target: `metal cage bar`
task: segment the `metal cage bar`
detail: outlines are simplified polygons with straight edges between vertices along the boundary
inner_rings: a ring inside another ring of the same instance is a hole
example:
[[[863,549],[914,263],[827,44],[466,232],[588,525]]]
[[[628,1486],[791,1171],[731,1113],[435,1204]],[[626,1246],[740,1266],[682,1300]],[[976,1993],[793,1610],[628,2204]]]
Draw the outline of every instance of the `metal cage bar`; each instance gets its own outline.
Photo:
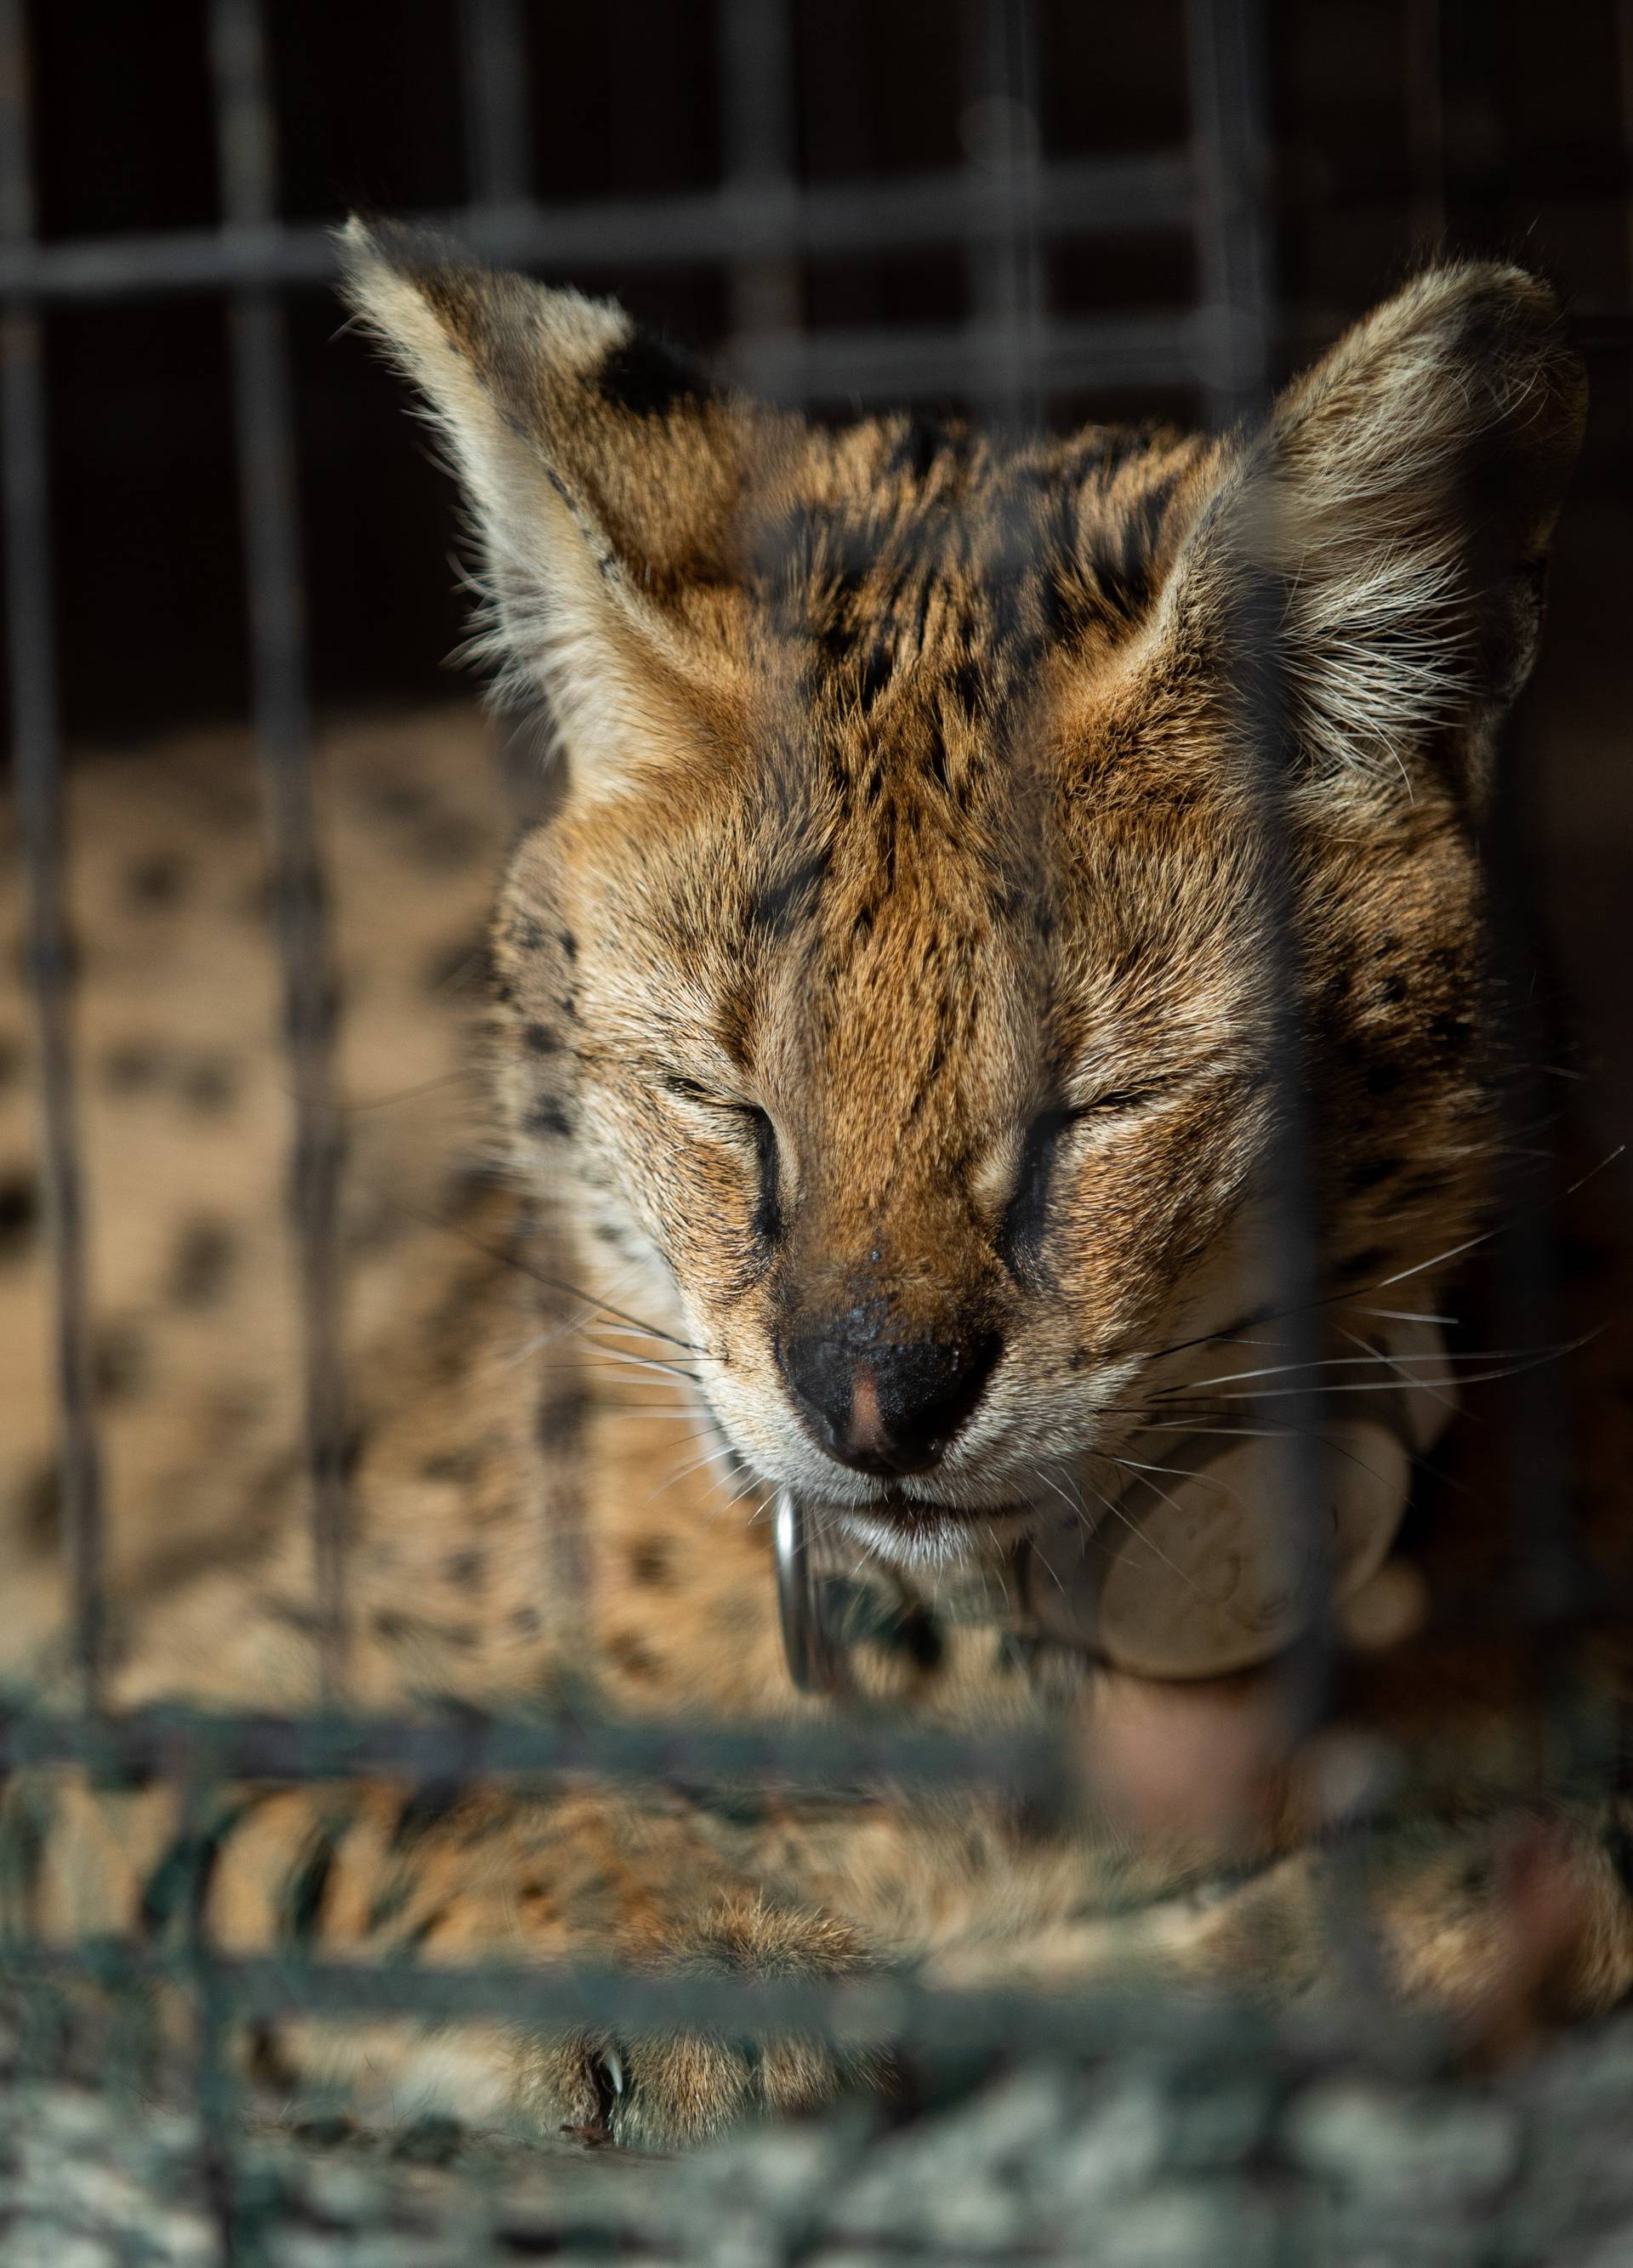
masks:
[[[503,212],[526,209],[531,188],[532,152],[526,74],[523,70],[523,18],[517,0],[466,0],[460,11],[464,85],[467,163],[473,204]]]
[[[792,0],[719,0],[718,26],[725,193],[757,204],[766,217],[767,240],[759,250],[742,252],[731,261],[731,355],[744,339],[775,338],[797,358],[802,328],[802,296],[792,217],[798,202],[797,64]]]
[[[1304,1634],[1287,1653],[1282,1674],[1291,1724],[1308,1730],[1325,1708],[1331,1648],[1329,1555],[1321,1525],[1328,1462],[1317,1320],[1320,1304],[1310,1118],[1305,1090],[1303,986],[1288,804],[1291,775],[1281,654],[1283,592],[1271,561],[1273,502],[1269,495],[1244,538],[1258,555],[1240,563],[1229,627],[1235,699],[1247,746],[1250,796],[1265,848],[1260,888],[1269,986],[1267,1056],[1274,1114],[1265,1179],[1269,1206],[1270,1314],[1262,1320],[1288,1375],[1277,1452],[1291,1515],[1282,1543],[1302,1598]],[[1273,242],[1268,221],[1269,114],[1267,32],[1261,0],[1188,0],[1187,25],[1193,119],[1201,179],[1197,240],[1211,352],[1207,399],[1219,428],[1262,419],[1269,407],[1275,298]]]
[[[972,314],[968,355],[975,361],[972,374],[990,413],[1012,433],[1039,425],[1051,357],[1046,331],[1038,214],[1043,172],[1036,86],[1038,29],[1032,0],[966,0],[964,27],[967,156],[986,176],[995,225],[971,228],[965,246]],[[1112,342],[1104,338],[1097,342],[1103,353]]]
[[[272,903],[280,964],[284,1035],[293,1087],[293,1138],[290,1200],[297,1248],[304,1426],[322,1676],[331,1697],[343,1683],[345,1642],[344,1568],[347,1519],[347,1426],[343,1372],[339,1211],[344,1135],[333,1086],[331,1055],[337,998],[313,782],[293,421],[284,313],[269,287],[246,284],[234,294],[229,314],[250,638],[254,723],[265,804]],[[276,139],[267,79],[265,32],[259,0],[213,0],[211,25],[223,215],[244,231],[271,227],[277,219]]]
[[[591,201],[578,206],[525,202],[512,211],[460,207],[403,217],[432,228],[455,230],[483,255],[541,266],[659,266],[793,253],[811,256],[903,251],[961,242],[976,231],[1001,232],[985,180],[960,167],[900,178],[797,185],[782,203],[738,182],[667,197]],[[330,232],[321,225],[289,223],[247,225],[228,221],[221,226],[0,246],[0,298],[27,294],[42,302],[147,297],[247,284],[321,287],[336,271]],[[1039,171],[1038,224],[1052,234],[1088,235],[1188,226],[1193,209],[1193,173],[1185,151],[1163,151],[1090,160],[1058,160]]]
[[[99,1697],[103,1645],[101,1469],[92,1393],[86,1241],[71,1024],[71,948],[68,911],[64,803],[56,694],[48,416],[42,320],[32,295],[5,295],[0,342],[0,501],[3,504],[11,734],[21,837],[27,873],[27,969],[40,1058],[45,1220],[53,1261],[63,1534],[76,1665],[82,1702],[93,1707]],[[30,77],[24,0],[0,0],[0,239],[26,258],[35,230],[29,110]]]
[[[533,199],[518,0],[468,0],[462,16],[471,202],[440,220],[491,257],[556,267],[721,261],[732,269],[732,356],[745,379],[799,400],[957,392],[1018,423],[1052,391],[1201,384],[1219,425],[1256,414],[1267,401],[1276,323],[1267,187],[1267,73],[1259,0],[1187,0],[1193,140],[1187,151],[1087,163],[1049,161],[1024,135],[1031,70],[1027,0],[975,0],[977,84],[1006,132],[990,165],[886,183],[806,186],[798,180],[793,21],[787,0],[720,0],[725,177],[717,191],[550,209]],[[261,0],[211,0],[224,225],[221,228],[39,246],[30,186],[23,0],[0,2],[0,305],[5,309],[0,403],[11,715],[31,892],[31,971],[40,1039],[64,1448],[63,1493],[83,1697],[94,1704],[100,1641],[100,1491],[92,1402],[70,1037],[61,781],[54,676],[41,309],[174,291],[229,292],[255,722],[268,809],[286,1040],[296,1085],[293,1204],[302,1293],[306,1447],[327,1699],[344,1690],[347,1421],[341,1375],[341,1128],[330,1070],[336,994],[312,779],[294,424],[281,291],[323,284],[333,269],[327,232],[281,223]],[[930,1789],[992,1784],[1046,1806],[1080,1800],[1077,1761],[1052,1739],[890,1734],[866,1724],[740,1733],[709,1727],[132,1714],[102,1722],[90,1715],[0,1719],[0,1767],[72,1764],[208,1782],[230,1774],[338,1780],[383,1771],[461,1781],[498,1775],[715,1776],[786,1787],[885,1778]],[[912,2043],[1083,2047],[1086,2039],[1150,2041],[1150,2011],[920,1990],[896,1979],[811,1989],[642,1979],[601,1970],[421,1972],[222,1959],[200,1941],[185,1971],[205,2001],[207,2057],[217,2063],[223,2015],[312,2008],[762,2029],[769,2025]],[[1278,765],[1284,732],[1273,593],[1250,578],[1237,614],[1267,841],[1279,1011],[1272,1052],[1282,1108],[1275,1157],[1276,1310],[1289,1361],[1307,1366],[1315,1286],[1314,1208],[1300,1079],[1296,955]],[[972,320],[950,330],[800,334],[799,259],[946,244],[964,248],[972,277]],[[1047,319],[1038,272],[1046,240],[1160,227],[1194,232],[1204,304],[1163,315]],[[1290,1670],[1294,1715],[1306,1725],[1325,1697],[1327,1642],[1319,1565],[1306,1558],[1312,1637]],[[171,1975],[166,1958],[103,1947],[73,1956],[5,1947],[7,1970],[56,1973],[70,1959],[115,1977]],[[1320,1491],[1322,1396],[1296,1388],[1287,1416],[1297,1494]],[[1419,146],[1437,152],[1438,83],[1414,95]],[[233,2246],[231,2168],[221,2159],[223,2252]],[[1547,1270],[1533,1243],[1520,1265]]]

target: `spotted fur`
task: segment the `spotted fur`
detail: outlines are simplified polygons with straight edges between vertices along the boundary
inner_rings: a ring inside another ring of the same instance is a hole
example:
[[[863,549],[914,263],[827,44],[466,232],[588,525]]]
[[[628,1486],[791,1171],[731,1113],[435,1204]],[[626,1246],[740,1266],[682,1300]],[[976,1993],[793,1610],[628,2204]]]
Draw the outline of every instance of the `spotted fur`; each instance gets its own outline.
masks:
[[[362,1269],[350,1631],[352,1691],[366,1705],[528,1704],[589,1686],[623,1712],[789,1718],[816,1712],[787,1681],[759,1507],[780,1483],[822,1501],[860,1579],[834,1574],[862,1697],[898,1718],[989,1727],[1060,1719],[1153,1791],[1178,1757],[1188,1804],[1136,1837],[1090,1815],[1048,1830],[1005,1803],[658,1794],[238,1790],[203,1863],[204,1917],[234,1946],[286,1940],[424,1959],[616,1955],[643,1964],[831,1976],[908,1955],[948,1981],[1062,1989],[1137,1976],[1308,1999],[1341,1986],[1319,1921],[1330,1783],[1281,1759],[1267,1681],[1164,1693],[947,1608],[972,1566],[1000,1571],[1062,1471],[1106,1491],[1176,1394],[1195,1419],[1264,1302],[1281,1046],[1295,1024],[1315,1186],[1321,1328],[1367,1344],[1392,1281],[1427,1308],[1483,1217],[1502,1123],[1478,836],[1498,722],[1532,663],[1548,543],[1581,422],[1581,382],[1545,288],[1506,267],[1437,269],[1385,305],[1282,398],[1262,431],[1214,438],[1094,426],[1066,440],[1014,442],[898,416],[827,430],[720,391],[610,306],[472,269],[384,230],[350,239],[354,304],[420,390],[469,499],[487,598],[479,645],[550,752],[543,815],[514,848],[491,924],[485,1174],[428,1196],[421,1164],[391,1163],[416,1194]],[[860,2073],[797,2042],[749,2058],[720,2041],[330,2038],[308,2027],[280,2043],[294,2066],[359,2066],[396,2109],[429,2088],[634,2140],[705,2133],[745,2109],[794,2107]],[[245,1550],[201,1550],[243,1502],[245,1460],[218,1449],[180,1568],[143,1531],[122,1571],[115,1694],[302,1705],[316,1690],[309,1565],[287,1458]],[[1385,1835],[1367,1892],[1381,1967],[1407,1994],[1475,2016],[1515,1970],[1510,1818]],[[833,1462],[788,1390],[787,1346],[843,1319],[887,1342],[995,1348],[975,1410],[935,1471],[885,1483]],[[27,1926],[165,1932],[182,1821],[169,1794],[17,1787],[13,1817],[51,1815],[12,1893]],[[1568,1923],[1545,1966],[1570,2006],[1602,2005],[1633,1980],[1615,1820],[1559,1808],[1528,1863]],[[201,1211],[166,1262],[175,1309],[202,1315],[225,1297],[230,1246]],[[1399,1730],[1432,1679],[1409,1648],[1364,1696],[1367,1720]],[[9,1652],[49,1676],[38,1569]],[[1445,1721],[1492,1732],[1488,1685],[1436,1686]],[[1208,1761],[1260,1808],[1224,1822],[1195,1800]],[[168,1469],[152,1452],[132,1500],[161,1504]],[[1281,631],[1281,670],[1250,665],[1264,622]],[[169,1454],[212,1462],[192,1413]],[[395,895],[373,927],[387,950],[410,918]]]

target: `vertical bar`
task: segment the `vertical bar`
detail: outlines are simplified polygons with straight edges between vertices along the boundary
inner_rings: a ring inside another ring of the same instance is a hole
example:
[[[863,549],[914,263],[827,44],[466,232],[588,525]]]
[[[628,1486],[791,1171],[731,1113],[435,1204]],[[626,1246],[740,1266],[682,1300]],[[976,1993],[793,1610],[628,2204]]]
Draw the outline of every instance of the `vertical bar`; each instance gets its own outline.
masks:
[[[180,1843],[188,1862],[183,1899],[183,1945],[192,1987],[195,2034],[193,2075],[198,2117],[199,2171],[205,2208],[213,2227],[220,2268],[246,2268],[261,2257],[247,2215],[234,2146],[240,2124],[229,2046],[229,1993],[214,1952],[208,1916],[212,1817],[224,1803],[221,1778],[214,1759],[205,1752],[180,1788]]]
[[[519,0],[462,0],[459,19],[462,54],[467,194],[469,206],[490,216],[526,207],[532,191],[532,144],[528,108],[528,76]],[[496,718],[493,745],[500,787],[512,827],[522,824],[539,769],[538,726],[532,718]]]
[[[798,156],[798,111],[792,0],[720,0],[719,36],[724,171],[727,187],[772,210],[791,209],[795,195]],[[797,334],[802,326],[799,266],[789,250],[738,260],[730,271],[732,349],[743,339]]]
[[[998,421],[1014,435],[1035,428],[1041,420],[1038,344],[1043,314],[1043,272],[1037,221],[1041,129],[1038,104],[1034,0],[966,0],[964,32],[967,102],[963,128],[967,158],[981,168],[1000,225],[972,236],[966,251],[972,317],[990,347],[996,364],[994,399]]]
[[[1441,0],[1407,0],[1405,100],[1413,177],[1413,225],[1422,246],[1434,246],[1445,233],[1446,220],[1445,150],[1442,55]]]
[[[1265,38],[1260,0],[1187,0],[1187,40],[1194,153],[1198,183],[1197,245],[1204,303],[1203,335],[1211,422],[1220,427],[1261,411],[1267,399],[1274,286],[1273,241],[1267,214],[1269,148]]]
[[[1325,1498],[1324,1398],[1316,1384],[1319,1260],[1312,1130],[1304,1099],[1303,1024],[1295,886],[1283,799],[1287,728],[1279,659],[1280,598],[1273,571],[1250,566],[1235,597],[1228,650],[1243,658],[1240,697],[1253,768],[1252,792],[1265,846],[1263,885],[1270,969],[1268,1056],[1275,1115],[1266,1171],[1272,1242],[1269,1329],[1290,1388],[1281,1401],[1286,1434],[1277,1445],[1286,1501],[1296,1509],[1286,1548],[1304,1598],[1304,1631],[1286,1662],[1284,1693],[1291,1733],[1307,1731],[1320,1718],[1329,1680],[1330,1615],[1327,1553],[1317,1515]],[[1262,416],[1268,406],[1275,256],[1267,198],[1270,157],[1267,44],[1260,0],[1187,0],[1188,48],[1200,200],[1197,224],[1208,410],[1217,427]]]
[[[46,401],[41,316],[33,303],[16,299],[5,309],[0,341],[0,507],[3,511],[11,728],[20,832],[27,871],[26,968],[40,1055],[45,1221],[55,1274],[55,1350],[60,1433],[63,1540],[77,1671],[85,1706],[97,1700],[103,1646],[101,1470],[93,1419],[84,1213],[71,1033],[70,949],[65,901],[66,847],[55,680]],[[23,0],[0,0],[0,238],[10,249],[27,247],[35,230],[30,143],[28,54]]]
[[[1633,308],[1633,0],[1616,0],[1615,26],[1621,155],[1622,161],[1622,187],[1626,267],[1626,302]]]
[[[252,703],[266,811],[276,932],[281,962],[283,1021],[295,1094],[292,1199],[302,1330],[304,1428],[323,1684],[331,1697],[342,1681],[345,1652],[346,1426],[339,1323],[338,1211],[343,1143],[330,1064],[336,1005],[327,899],[312,787],[305,630],[293,435],[283,311],[270,291],[252,286],[233,295],[230,320],[252,664]],[[276,152],[260,0],[212,0],[211,24],[223,213],[228,225],[270,230],[276,226]]]
[[[1506,734],[1481,843],[1489,879],[1496,983],[1504,999],[1502,1039],[1515,1069],[1506,1095],[1511,1158],[1500,1173],[1494,1338],[1500,1347],[1545,1347],[1559,1344],[1560,1284],[1555,1235],[1559,1160],[1548,1157],[1555,1185],[1538,1192],[1527,1152],[1555,1113],[1537,1066],[1554,1059],[1542,1003],[1547,992],[1546,960],[1536,892],[1536,843],[1541,828],[1534,789],[1540,752],[1522,725]],[[1558,1719],[1565,1716],[1583,1688],[1567,1616],[1591,1596],[1592,1573],[1580,1559],[1570,1487],[1570,1398],[1551,1365],[1521,1363],[1501,1395],[1515,1623],[1534,1633],[1531,1668],[1542,1699]]]
[[[470,197],[477,205],[500,209],[525,204],[531,192],[532,156],[521,11],[517,0],[463,0],[461,14],[467,170]]]

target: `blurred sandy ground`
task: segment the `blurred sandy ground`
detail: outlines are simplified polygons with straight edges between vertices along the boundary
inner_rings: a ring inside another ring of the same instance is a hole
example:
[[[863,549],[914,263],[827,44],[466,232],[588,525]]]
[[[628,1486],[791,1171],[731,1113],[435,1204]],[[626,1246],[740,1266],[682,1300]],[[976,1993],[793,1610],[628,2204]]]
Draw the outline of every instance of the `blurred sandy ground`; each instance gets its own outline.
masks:
[[[223,732],[73,757],[71,902],[80,974],[76,1011],[99,1409],[106,1469],[111,1587],[185,1567],[207,1537],[211,1550],[253,1547],[294,1471],[299,1418],[292,1263],[284,1203],[292,1117],[268,926],[254,754],[244,734]],[[472,1076],[485,909],[502,840],[488,727],[469,705],[327,731],[316,752],[321,821],[333,888],[342,1013],[337,1080],[350,1139],[344,1205],[349,1337],[358,1346],[391,1317],[395,1248],[421,1217],[444,1208],[450,1180],[481,1149],[479,1080]],[[0,1572],[9,1572],[0,1618],[0,1673],[49,1609],[55,1587],[16,1577],[18,1543],[32,1564],[54,1540],[56,1506],[48,1270],[41,1231],[36,1078],[26,1005],[14,983],[0,997]],[[20,968],[22,909],[9,813],[0,812],[5,894],[0,903],[0,944],[9,972]]]

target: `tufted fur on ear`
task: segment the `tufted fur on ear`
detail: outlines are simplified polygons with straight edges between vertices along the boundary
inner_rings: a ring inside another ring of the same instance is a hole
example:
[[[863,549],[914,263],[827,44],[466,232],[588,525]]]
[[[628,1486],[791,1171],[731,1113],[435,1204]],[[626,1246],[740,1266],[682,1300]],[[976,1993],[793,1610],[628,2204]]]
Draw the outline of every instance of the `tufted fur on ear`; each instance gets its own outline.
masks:
[[[499,699],[547,708],[577,782],[612,786],[661,762],[706,747],[720,727],[732,690],[717,657],[708,669],[676,600],[726,571],[751,409],[715,394],[691,364],[642,332],[619,306],[478,268],[423,232],[352,219],[340,239],[351,306],[422,393],[468,498],[481,548],[489,626],[475,647],[499,663]]]
[[[1585,419],[1585,382],[1548,288],[1518,268],[1482,262],[1427,271],[1357,326],[1278,400],[1264,428],[1226,452],[1227,473],[1180,556],[1164,609],[1167,635],[1240,690],[1252,679],[1240,665],[1241,593],[1260,577],[1258,622],[1279,628],[1282,711],[1297,762],[1314,775],[1404,777],[1428,758],[1450,766],[1459,792],[1477,800],[1488,780],[1492,730],[1530,674],[1540,631],[1546,554]]]

